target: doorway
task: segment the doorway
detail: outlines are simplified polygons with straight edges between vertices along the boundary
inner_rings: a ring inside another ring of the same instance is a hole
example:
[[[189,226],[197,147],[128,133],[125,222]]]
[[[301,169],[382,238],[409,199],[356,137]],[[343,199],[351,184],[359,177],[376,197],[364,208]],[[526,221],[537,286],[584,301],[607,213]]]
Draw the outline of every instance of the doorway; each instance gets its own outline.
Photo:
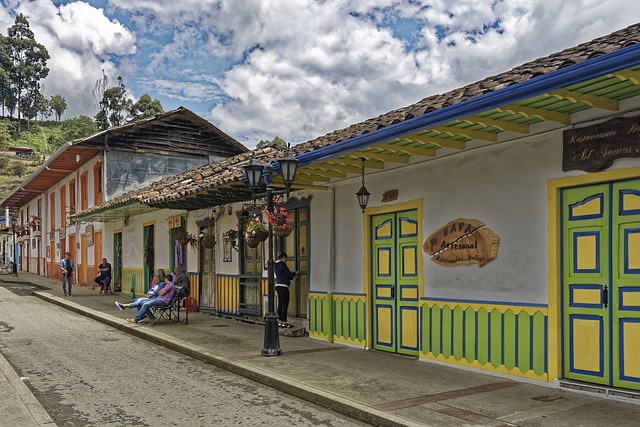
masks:
[[[562,364],[562,373],[565,378],[603,385],[640,390],[640,179],[626,180],[564,189],[561,193],[561,276]]]
[[[150,287],[150,284],[153,278],[155,265],[154,229],[154,224],[143,226],[143,242],[144,264],[144,293],[147,293]]]
[[[114,292],[121,292],[122,288],[122,280],[121,276],[122,268],[122,232],[114,232],[113,249],[114,247],[112,273],[113,274],[112,281],[113,288]]]
[[[417,209],[411,209],[378,214],[370,216],[370,238],[369,255],[371,270],[371,285],[372,349],[416,356],[419,350],[419,309],[418,305],[420,293],[420,245]]]

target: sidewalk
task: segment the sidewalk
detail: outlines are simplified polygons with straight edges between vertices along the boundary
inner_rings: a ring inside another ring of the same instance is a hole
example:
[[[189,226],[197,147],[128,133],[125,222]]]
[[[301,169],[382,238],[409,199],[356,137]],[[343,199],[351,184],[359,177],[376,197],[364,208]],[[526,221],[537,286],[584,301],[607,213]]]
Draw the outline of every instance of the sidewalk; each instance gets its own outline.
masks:
[[[116,308],[114,301],[129,302],[127,295],[99,295],[99,290],[73,286],[73,298],[63,297],[60,282],[21,272],[18,278],[0,274],[0,281],[34,283],[51,289],[35,293],[38,297],[109,325],[123,331],[252,379],[301,398],[332,409],[373,425],[432,426],[637,426],[640,418],[640,404],[557,389],[551,384],[535,384],[442,365],[422,362],[412,358],[344,346],[303,337],[279,337],[283,355],[279,357],[261,357],[264,327],[201,313],[189,313],[189,325],[183,325],[163,320],[152,326],[134,326],[124,320],[134,315],[133,311],[121,311]]]

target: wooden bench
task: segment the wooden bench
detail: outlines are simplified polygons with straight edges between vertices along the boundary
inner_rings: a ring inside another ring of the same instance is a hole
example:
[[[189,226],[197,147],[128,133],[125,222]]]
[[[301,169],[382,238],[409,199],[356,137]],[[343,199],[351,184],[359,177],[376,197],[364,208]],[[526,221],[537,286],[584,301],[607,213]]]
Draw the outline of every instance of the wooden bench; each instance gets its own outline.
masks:
[[[181,301],[185,295],[182,291],[184,287],[175,287],[174,293],[170,301],[166,304],[152,307],[151,310],[154,316],[160,316],[160,319],[164,319],[184,324],[188,324],[188,311],[185,311],[181,317]]]

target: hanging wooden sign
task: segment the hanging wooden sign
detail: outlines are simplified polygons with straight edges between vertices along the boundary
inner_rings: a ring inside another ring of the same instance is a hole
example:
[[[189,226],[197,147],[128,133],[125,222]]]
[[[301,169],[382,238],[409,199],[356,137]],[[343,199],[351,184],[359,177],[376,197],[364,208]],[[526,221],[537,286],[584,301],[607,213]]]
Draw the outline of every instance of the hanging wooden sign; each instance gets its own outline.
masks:
[[[500,240],[498,236],[485,226],[483,222],[473,219],[466,219],[460,218],[449,223],[432,233],[425,241],[423,245],[424,252],[431,256],[431,260],[439,265],[448,266],[469,265],[476,264],[482,267],[496,258]]]
[[[576,169],[591,172],[601,171],[611,166],[614,160],[620,158],[633,158],[640,157],[640,116],[624,118],[615,118],[599,124],[582,128],[563,131],[563,162],[562,166],[563,172]]]
[[[94,242],[94,229],[93,225],[87,225],[85,229],[85,235],[87,247],[89,247],[93,246]]]

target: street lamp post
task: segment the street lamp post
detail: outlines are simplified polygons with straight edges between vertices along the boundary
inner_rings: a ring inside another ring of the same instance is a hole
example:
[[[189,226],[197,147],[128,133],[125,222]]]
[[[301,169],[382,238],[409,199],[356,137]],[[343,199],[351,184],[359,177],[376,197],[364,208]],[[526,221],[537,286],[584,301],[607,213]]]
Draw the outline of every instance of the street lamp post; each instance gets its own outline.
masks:
[[[13,273],[12,271],[13,276],[17,276],[18,275],[17,271],[16,242],[16,233],[15,229],[17,224],[17,221],[15,217],[11,217],[10,220],[10,225],[12,226],[13,242],[12,249],[13,269]]]
[[[253,159],[245,166],[246,181],[252,192],[252,199],[266,198],[266,208],[270,215],[274,212],[273,195],[289,194],[290,188],[294,181],[298,161],[288,149],[282,159],[278,161],[286,188],[281,190],[276,190],[273,182],[274,170],[272,165],[264,166]],[[275,263],[274,259],[273,230],[271,223],[268,225],[268,297],[267,312],[265,316],[265,322],[264,345],[261,354],[265,356],[281,356],[277,318],[275,311],[275,279],[274,269]],[[263,173],[265,172],[266,193],[257,193]]]

